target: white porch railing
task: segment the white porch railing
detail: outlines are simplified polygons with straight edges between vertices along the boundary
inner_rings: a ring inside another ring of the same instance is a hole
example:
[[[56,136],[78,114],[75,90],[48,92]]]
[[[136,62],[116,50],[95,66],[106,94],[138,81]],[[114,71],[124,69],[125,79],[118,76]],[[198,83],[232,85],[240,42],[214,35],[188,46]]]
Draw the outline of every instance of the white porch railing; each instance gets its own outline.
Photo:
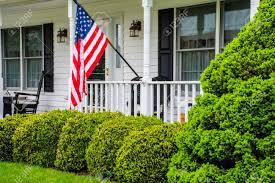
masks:
[[[150,105],[150,114],[155,115],[159,118],[161,118],[166,122],[184,121],[188,121],[188,112],[190,108],[195,104],[195,97],[202,93],[200,82],[194,81],[173,81],[169,82],[163,81],[156,82],[154,81],[145,83],[141,82],[131,81],[93,81],[88,83],[89,95],[85,99],[84,112],[93,112],[104,111],[121,112],[127,115],[134,115],[136,116],[140,114],[142,103],[146,101],[140,100],[141,89],[142,85],[148,84],[149,89],[150,101],[145,103]]]

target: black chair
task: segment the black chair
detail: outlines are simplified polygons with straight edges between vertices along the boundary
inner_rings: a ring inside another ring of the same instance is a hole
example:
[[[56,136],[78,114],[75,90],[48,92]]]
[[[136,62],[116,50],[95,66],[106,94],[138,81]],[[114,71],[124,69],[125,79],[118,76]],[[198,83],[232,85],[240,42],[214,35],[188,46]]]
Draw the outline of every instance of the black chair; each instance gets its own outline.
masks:
[[[45,78],[45,73],[43,70],[39,81],[37,93],[29,93],[15,92],[14,103],[14,114],[35,114],[37,111],[37,107],[38,107],[41,90],[43,84],[44,76]]]

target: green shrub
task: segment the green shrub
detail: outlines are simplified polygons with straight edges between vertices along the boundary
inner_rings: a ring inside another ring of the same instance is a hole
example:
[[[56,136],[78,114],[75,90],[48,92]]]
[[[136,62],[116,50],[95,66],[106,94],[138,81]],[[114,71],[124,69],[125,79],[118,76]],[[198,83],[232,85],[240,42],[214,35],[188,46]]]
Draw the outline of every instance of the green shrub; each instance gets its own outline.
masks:
[[[99,126],[94,134],[87,150],[86,159],[88,164],[88,168],[91,173],[95,175],[100,175],[106,177],[112,177],[114,174],[115,162],[116,158],[116,154],[119,149],[123,144],[124,138],[132,131],[140,131],[149,126],[162,124],[161,121],[153,117],[136,117],[130,116],[128,117],[123,117],[116,119],[110,121]]]
[[[19,127],[16,130],[13,137],[13,143],[14,147],[13,154],[14,161],[21,162],[25,162],[29,164],[33,164],[48,167],[53,166],[55,160],[58,141],[63,125],[64,126],[67,119],[76,115],[78,112],[64,111],[54,111],[50,112],[41,114],[33,115],[29,117],[29,122],[23,124]]]
[[[274,170],[275,166],[275,162],[274,159],[268,158],[265,159],[259,162],[256,158],[247,154],[243,156],[243,161],[236,164],[234,168],[230,169],[226,174],[219,177],[219,182],[225,182],[223,183],[232,182],[247,182],[251,183],[258,182],[272,182],[272,180],[274,180],[275,175]]]
[[[202,166],[207,163],[215,166],[225,171],[229,171],[239,164],[244,161],[245,155],[250,155],[249,157],[257,158],[257,164],[268,157],[274,158],[275,145],[274,130],[275,129],[274,112],[271,106],[274,104],[275,78],[267,80],[261,80],[258,78],[253,78],[243,83],[232,93],[224,95],[219,98],[209,94],[199,98],[195,107],[190,112],[190,122],[184,127],[184,132],[179,135],[177,143],[180,151],[172,160],[170,171],[168,175],[170,182],[174,182],[189,173],[193,174]],[[213,101],[207,105],[209,100]],[[185,157],[180,155],[185,153]],[[194,167],[192,169],[186,167]]]
[[[261,76],[264,79],[269,79],[271,74],[275,68],[275,33],[274,29],[275,21],[275,0],[263,0],[259,8],[259,12],[250,23],[249,23],[242,29],[237,38],[233,40],[233,42],[226,47],[223,53],[219,55],[211,62],[210,66],[206,69],[201,78],[203,89],[205,93],[211,93],[219,96],[232,91],[230,87],[233,83],[237,83],[240,81],[246,81],[250,78],[257,76]]]
[[[219,182],[219,175],[223,172],[219,168],[213,165],[207,164],[203,164],[201,167],[194,172],[189,173],[185,172],[183,172],[180,178],[179,183],[184,182],[195,182],[206,183],[213,182],[211,183]]]
[[[167,124],[168,125],[159,125],[147,128],[143,131],[131,132],[130,135],[125,138],[123,146],[118,150],[117,156],[115,172],[118,182],[128,182],[139,183],[156,182],[160,183],[163,182],[167,182],[166,174],[167,174],[170,159],[177,149],[175,142],[175,137],[180,127],[178,124],[171,125]]]
[[[12,156],[13,148],[12,137],[14,133],[14,132],[19,125],[24,123],[27,119],[27,116],[25,115],[16,115],[14,116],[10,116],[0,120],[0,161],[12,161]]]
[[[73,118],[69,119],[66,124],[63,128],[60,137],[58,145],[57,154],[55,164],[56,167],[62,170],[69,171],[79,172],[80,171],[87,171],[87,164],[85,158],[86,149],[96,128],[98,125],[111,119],[114,119],[123,116],[119,113],[113,113],[103,112],[105,113],[79,114]]]
[[[178,152],[172,159],[168,175],[169,182],[271,182],[274,180],[275,144],[275,122],[274,118],[275,90],[275,76],[274,71],[275,57],[274,42],[275,34],[274,30],[275,22],[275,1],[262,0],[260,5],[259,12],[254,20],[246,26],[236,39],[228,46],[224,52],[217,57],[203,75],[202,79],[205,95],[198,98],[196,106],[192,108],[189,114],[189,122],[184,128],[183,132],[177,137]]]

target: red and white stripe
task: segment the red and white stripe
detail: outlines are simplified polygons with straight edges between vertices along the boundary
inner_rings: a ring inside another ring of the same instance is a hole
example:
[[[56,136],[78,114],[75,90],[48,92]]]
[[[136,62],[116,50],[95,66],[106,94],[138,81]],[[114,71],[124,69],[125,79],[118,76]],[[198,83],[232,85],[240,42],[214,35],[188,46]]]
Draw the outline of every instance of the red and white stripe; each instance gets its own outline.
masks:
[[[99,28],[95,22],[90,31],[84,40],[80,40],[74,47],[73,52],[73,59],[72,78],[71,101],[71,106],[78,106],[82,102],[84,94],[86,93],[86,82],[89,77],[92,73],[96,67],[104,53],[109,41],[105,35]]]

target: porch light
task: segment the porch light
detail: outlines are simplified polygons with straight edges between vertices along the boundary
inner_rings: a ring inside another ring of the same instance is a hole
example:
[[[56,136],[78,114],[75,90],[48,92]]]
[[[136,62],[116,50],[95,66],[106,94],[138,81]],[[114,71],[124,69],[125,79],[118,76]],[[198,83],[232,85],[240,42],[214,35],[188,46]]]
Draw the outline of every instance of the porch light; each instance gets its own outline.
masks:
[[[134,21],[131,23],[131,26],[129,30],[130,30],[130,37],[139,37],[139,33],[141,30],[141,21],[136,20],[132,20]]]
[[[65,43],[67,39],[68,35],[68,33],[67,29],[63,28],[60,28],[57,34],[57,43]]]

